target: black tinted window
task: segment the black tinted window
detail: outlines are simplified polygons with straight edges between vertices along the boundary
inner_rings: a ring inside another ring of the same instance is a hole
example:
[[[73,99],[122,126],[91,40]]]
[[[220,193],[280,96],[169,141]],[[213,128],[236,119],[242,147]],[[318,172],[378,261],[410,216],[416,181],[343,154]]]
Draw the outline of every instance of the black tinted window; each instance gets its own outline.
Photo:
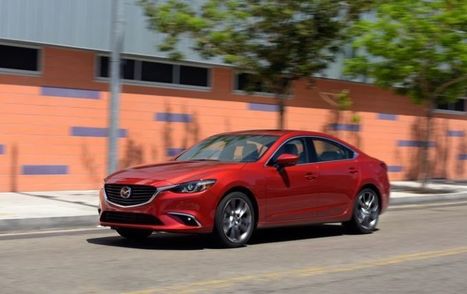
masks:
[[[143,61],[142,64],[142,71],[141,76],[143,81],[159,82],[164,83],[173,83],[173,65],[169,64],[153,62],[149,62]]]
[[[122,78],[130,80],[134,80],[135,65],[135,61],[131,59],[122,59],[121,62],[122,67],[121,70],[121,74]],[[100,56],[99,59],[99,76],[102,77],[109,77],[110,75],[109,61],[109,57],[105,56]]]
[[[180,68],[180,84],[207,87],[208,85],[208,70],[209,69],[200,67],[188,66],[181,65]]]
[[[13,46],[5,45],[0,45],[0,68],[20,70],[37,71],[39,70],[38,66],[39,54],[39,49],[30,48]]]

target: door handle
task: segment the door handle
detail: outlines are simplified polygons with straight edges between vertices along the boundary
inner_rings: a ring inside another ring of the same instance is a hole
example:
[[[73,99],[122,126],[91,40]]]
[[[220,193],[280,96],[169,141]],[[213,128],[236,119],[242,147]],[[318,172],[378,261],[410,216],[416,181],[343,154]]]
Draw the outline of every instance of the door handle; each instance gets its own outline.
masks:
[[[353,167],[349,167],[349,173],[354,174],[354,173],[358,173],[358,172],[357,168]]]
[[[309,180],[313,180],[317,178],[317,175],[313,173],[306,173],[305,176],[306,179]]]

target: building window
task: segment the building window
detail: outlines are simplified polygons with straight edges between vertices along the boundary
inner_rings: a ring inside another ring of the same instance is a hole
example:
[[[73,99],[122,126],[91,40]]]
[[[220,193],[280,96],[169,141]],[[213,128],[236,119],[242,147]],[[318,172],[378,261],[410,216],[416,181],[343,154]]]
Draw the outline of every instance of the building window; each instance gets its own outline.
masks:
[[[151,61],[125,58],[122,61],[122,79],[130,81],[136,81],[151,82],[160,84],[183,85],[201,87],[209,87],[209,79],[210,69],[205,67],[183,65]],[[109,57],[105,56],[98,56],[98,77],[108,78],[110,73],[109,66]]]
[[[439,104],[436,107],[437,110],[451,111],[458,112],[466,112],[466,110],[467,98],[465,97],[463,98],[461,98],[454,102]]]
[[[29,71],[39,71],[39,49],[35,48],[30,48],[26,47],[5,45],[0,45],[0,69],[16,70]]]
[[[207,86],[208,82],[208,69],[199,67],[181,65],[179,73],[180,73],[180,84],[186,85],[199,86]]]
[[[121,72],[123,79],[127,79],[131,80],[135,78],[135,61],[130,59],[122,59],[122,67]],[[99,76],[102,77],[108,78],[110,75],[109,61],[109,57],[105,56],[101,56],[100,58],[99,67]]]
[[[142,66],[141,79],[144,81],[154,82],[167,83],[173,83],[173,74],[174,66],[171,64],[153,62],[149,62],[143,61]]]
[[[264,85],[264,83],[255,80],[255,76],[251,74],[247,73],[240,73],[236,75],[235,91],[236,90],[249,92],[260,93],[273,93],[273,91]]]

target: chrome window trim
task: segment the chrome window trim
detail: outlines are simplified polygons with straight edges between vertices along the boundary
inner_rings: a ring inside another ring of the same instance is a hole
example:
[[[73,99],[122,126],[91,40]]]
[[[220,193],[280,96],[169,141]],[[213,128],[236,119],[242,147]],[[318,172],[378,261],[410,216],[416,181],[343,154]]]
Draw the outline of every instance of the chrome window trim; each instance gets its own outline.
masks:
[[[158,195],[162,192],[169,190],[177,186],[178,185],[170,185],[168,186],[164,186],[159,188],[155,187],[157,190],[149,200],[143,203],[134,205],[130,205],[126,206],[115,203],[109,200],[106,193],[105,189],[105,185],[103,189],[104,194],[104,198],[106,202],[112,205],[122,208],[130,208],[142,206],[152,202],[156,197]]]
[[[201,223],[192,215],[187,213],[175,212],[167,212],[167,214],[172,215],[177,215],[189,217],[193,218],[193,219],[196,223],[198,227],[202,227]]]
[[[269,162],[280,149],[281,147],[292,140],[297,139],[303,139],[307,138],[316,139],[321,139],[329,141],[341,146],[343,146],[353,152],[353,157],[351,158],[334,160],[326,161],[320,161],[304,163],[297,164],[294,166],[299,166],[311,164],[318,164],[328,162],[333,162],[348,161],[356,159],[359,155],[359,153],[352,148],[348,146],[330,138],[322,136],[316,135],[317,136],[311,135],[302,135],[298,136],[295,136],[290,138],[282,143],[275,151],[266,161],[264,165],[266,167],[273,167],[270,165],[268,165]]]

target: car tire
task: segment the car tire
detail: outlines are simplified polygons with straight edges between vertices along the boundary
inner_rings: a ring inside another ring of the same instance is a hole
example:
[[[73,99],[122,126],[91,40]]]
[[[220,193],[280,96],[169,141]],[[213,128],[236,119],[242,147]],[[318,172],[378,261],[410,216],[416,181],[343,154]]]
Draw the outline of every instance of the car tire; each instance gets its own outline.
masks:
[[[218,241],[220,241],[221,246],[229,248],[235,248],[245,246],[252,235],[255,228],[255,213],[253,205],[247,195],[241,192],[231,192],[224,197],[220,202],[216,210],[214,232]]]
[[[121,228],[116,229],[116,230],[120,236],[124,237],[125,239],[133,241],[140,241],[144,240],[149,237],[152,233],[152,231],[150,230],[139,229]]]
[[[379,198],[377,192],[373,189],[369,188],[365,188],[360,191],[357,195],[354,205],[353,210],[352,217],[350,221],[344,223],[344,225],[351,233],[367,234],[371,233],[375,230],[378,223],[380,211],[380,203]]]

